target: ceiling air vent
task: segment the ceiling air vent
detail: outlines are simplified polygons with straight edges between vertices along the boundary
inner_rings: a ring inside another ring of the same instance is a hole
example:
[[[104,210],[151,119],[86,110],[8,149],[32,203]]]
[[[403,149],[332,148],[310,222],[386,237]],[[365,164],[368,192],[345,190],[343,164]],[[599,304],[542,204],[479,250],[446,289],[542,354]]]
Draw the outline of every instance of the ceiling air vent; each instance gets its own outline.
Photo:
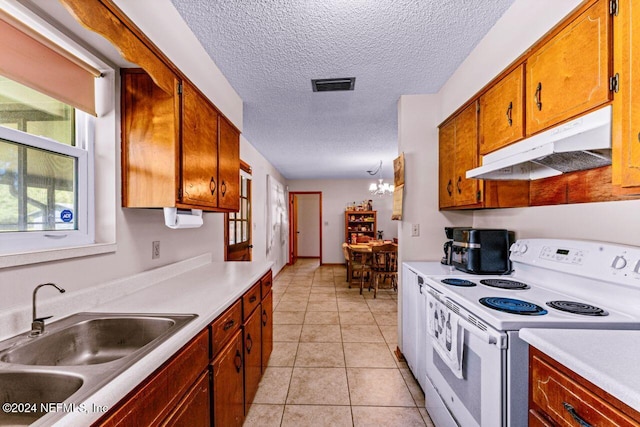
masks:
[[[354,90],[355,82],[355,76],[350,78],[344,78],[322,79],[311,79],[313,92],[338,91],[345,91]]]

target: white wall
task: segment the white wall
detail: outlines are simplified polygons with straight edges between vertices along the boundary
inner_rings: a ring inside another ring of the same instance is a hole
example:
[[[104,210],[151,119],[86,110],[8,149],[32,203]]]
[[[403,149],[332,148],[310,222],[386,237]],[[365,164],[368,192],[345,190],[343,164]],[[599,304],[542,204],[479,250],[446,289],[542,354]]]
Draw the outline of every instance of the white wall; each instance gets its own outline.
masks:
[[[401,262],[415,260],[439,260],[442,256],[442,244],[446,239],[444,232],[444,226],[461,226],[472,225],[473,219],[471,212],[438,211],[438,126],[440,119],[440,95],[406,95],[401,97],[398,103],[398,149],[405,154],[405,185],[403,201],[403,218],[399,226],[399,258]],[[419,224],[420,233],[418,237],[411,236],[411,224]]]
[[[320,202],[319,204],[320,195],[316,194],[299,194],[294,196],[298,199],[298,253],[298,257],[320,257]]]
[[[287,182],[290,192],[301,191],[322,191],[322,216],[323,220],[322,233],[322,261],[329,264],[345,262],[341,246],[344,241],[344,212],[347,205],[355,201],[359,203],[364,200],[373,200],[373,209],[377,211],[377,228],[384,231],[383,238],[392,239],[398,236],[397,231],[398,221],[391,221],[392,200],[390,196],[380,198],[371,196],[368,190],[370,183],[375,180],[348,180],[291,180]]]
[[[122,209],[120,176],[119,79],[116,78],[114,107],[107,116],[109,127],[98,132],[96,143],[102,151],[110,154],[96,157],[97,167],[101,172],[96,178],[96,195],[99,211],[114,210],[117,250],[108,254],[0,269],[0,310],[18,306],[30,306],[32,290],[37,284],[52,281],[72,292],[205,253],[212,253],[213,260],[223,260],[223,217],[222,213],[204,213],[204,226],[191,230],[172,230],[165,227],[162,211],[149,209]],[[134,2],[116,1],[125,12],[133,9],[132,17],[184,72],[238,127],[242,127],[242,101],[209,58],[203,56],[203,49],[194,41],[195,37],[181,20],[165,22],[166,16],[173,17],[171,10],[175,11],[169,0],[142,0]],[[266,175],[271,174],[284,183],[282,176],[245,140],[241,137],[241,157],[253,166],[253,196],[254,260],[266,260]],[[270,254],[270,260],[274,261],[274,273],[278,272],[285,263],[286,250],[281,249]],[[151,245],[154,240],[161,241],[161,257],[157,260],[151,260]],[[54,294],[49,292],[41,292],[38,300],[45,300]],[[100,49],[95,45],[94,50],[101,54]],[[97,235],[101,235],[103,230],[97,230]]]

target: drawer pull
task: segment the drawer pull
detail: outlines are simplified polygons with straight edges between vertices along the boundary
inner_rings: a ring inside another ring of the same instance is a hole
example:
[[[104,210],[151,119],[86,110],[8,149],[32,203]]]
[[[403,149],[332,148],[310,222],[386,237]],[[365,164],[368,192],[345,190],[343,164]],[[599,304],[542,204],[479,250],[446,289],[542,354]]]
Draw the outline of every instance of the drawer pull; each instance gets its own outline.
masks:
[[[576,411],[573,406],[568,403],[564,402],[562,403],[565,409],[578,424],[582,427],[593,427],[588,423],[581,417],[579,415]]]
[[[254,303],[257,299],[258,298],[254,295],[250,297],[249,300],[250,303]]]
[[[231,319],[224,324],[223,329],[225,331],[229,330],[231,328],[235,325],[235,321],[232,319]]]

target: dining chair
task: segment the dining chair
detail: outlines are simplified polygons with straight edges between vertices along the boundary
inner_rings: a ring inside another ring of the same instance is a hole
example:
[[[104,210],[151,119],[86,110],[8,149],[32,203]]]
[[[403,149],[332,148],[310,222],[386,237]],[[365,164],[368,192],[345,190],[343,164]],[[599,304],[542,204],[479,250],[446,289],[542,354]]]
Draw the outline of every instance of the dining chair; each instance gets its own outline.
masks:
[[[347,243],[343,243],[342,246],[343,254],[345,259],[346,269],[346,281],[349,282],[349,286],[350,288],[351,274],[351,263],[349,251],[349,247]]]
[[[393,244],[383,244],[383,245],[372,246],[372,262],[371,267],[372,273],[372,277],[370,285],[374,287],[374,298],[377,298],[377,292],[379,287],[380,279],[384,282],[386,279],[390,279],[392,288],[397,292],[397,246]]]
[[[359,279],[360,293],[361,295],[364,285],[366,275],[368,284],[371,280],[372,252],[367,249],[356,249],[349,247],[348,249],[349,255],[351,275],[349,279],[349,288],[351,288],[351,284],[357,279]],[[359,273],[357,278],[355,272]]]

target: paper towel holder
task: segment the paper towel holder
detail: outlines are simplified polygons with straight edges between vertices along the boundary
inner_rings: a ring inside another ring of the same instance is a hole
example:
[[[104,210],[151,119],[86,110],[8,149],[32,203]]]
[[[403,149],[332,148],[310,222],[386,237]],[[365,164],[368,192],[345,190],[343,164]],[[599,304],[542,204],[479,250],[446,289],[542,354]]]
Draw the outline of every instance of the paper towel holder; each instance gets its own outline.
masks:
[[[197,228],[203,225],[202,210],[198,209],[182,210],[184,209],[179,210],[175,207],[165,207],[163,208],[165,220],[165,225],[170,228],[174,229]]]

